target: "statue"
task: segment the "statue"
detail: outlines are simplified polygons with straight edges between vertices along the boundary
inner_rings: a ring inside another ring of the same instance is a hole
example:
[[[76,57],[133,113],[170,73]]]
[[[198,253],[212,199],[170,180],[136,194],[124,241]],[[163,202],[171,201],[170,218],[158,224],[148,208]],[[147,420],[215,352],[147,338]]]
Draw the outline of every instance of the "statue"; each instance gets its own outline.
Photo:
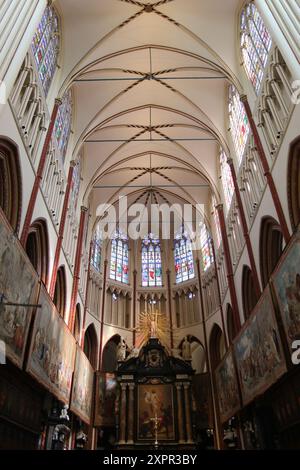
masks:
[[[64,406],[61,411],[60,419],[68,421],[70,420],[68,413],[68,407],[69,409],[68,405],[64,405]]]
[[[189,341],[187,336],[186,336],[182,345],[182,358],[187,361],[190,361],[192,358],[191,348],[191,344]]]
[[[137,358],[139,354],[139,348],[133,346],[127,358],[127,360],[134,358]]]
[[[157,338],[157,314],[153,313],[152,314],[150,318],[150,338]]]
[[[120,361],[125,361],[126,357],[126,343],[125,341],[121,336],[120,341],[117,347],[117,360]]]

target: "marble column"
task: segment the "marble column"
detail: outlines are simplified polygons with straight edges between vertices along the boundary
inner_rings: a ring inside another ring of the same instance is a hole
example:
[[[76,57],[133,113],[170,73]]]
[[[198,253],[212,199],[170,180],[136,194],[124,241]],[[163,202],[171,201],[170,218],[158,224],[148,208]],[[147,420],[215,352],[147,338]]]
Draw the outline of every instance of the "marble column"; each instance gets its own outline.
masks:
[[[179,444],[185,443],[184,426],[183,419],[183,415],[182,396],[182,383],[176,383],[177,395],[178,418]]]
[[[131,383],[127,386],[129,386],[129,404],[128,423],[128,438],[127,443],[129,444],[133,444],[134,442],[133,437],[134,439],[134,394],[135,384]]]
[[[190,388],[190,382],[189,384],[188,382],[183,384],[184,388],[185,408],[186,421],[187,439],[187,443],[191,444],[193,441],[192,425],[191,420],[191,409],[190,402],[191,396],[189,392]]]
[[[119,444],[124,444],[126,443],[125,438],[126,440],[126,409],[127,401],[126,392],[128,384],[126,383],[121,383],[121,397],[120,416],[119,423],[120,431],[120,435]]]

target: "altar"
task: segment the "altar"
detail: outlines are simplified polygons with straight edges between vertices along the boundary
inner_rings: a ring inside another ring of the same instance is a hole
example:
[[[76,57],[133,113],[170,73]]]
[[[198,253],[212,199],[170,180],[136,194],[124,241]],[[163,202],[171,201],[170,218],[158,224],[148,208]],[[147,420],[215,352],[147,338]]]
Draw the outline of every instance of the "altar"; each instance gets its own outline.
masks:
[[[141,349],[125,360],[119,363],[116,375],[120,386],[120,393],[116,409],[118,418],[118,428],[117,445],[121,448],[165,448],[172,447],[193,448],[194,442],[192,424],[192,396],[191,383],[193,372],[190,362],[172,354],[162,344],[158,338],[150,337]]]

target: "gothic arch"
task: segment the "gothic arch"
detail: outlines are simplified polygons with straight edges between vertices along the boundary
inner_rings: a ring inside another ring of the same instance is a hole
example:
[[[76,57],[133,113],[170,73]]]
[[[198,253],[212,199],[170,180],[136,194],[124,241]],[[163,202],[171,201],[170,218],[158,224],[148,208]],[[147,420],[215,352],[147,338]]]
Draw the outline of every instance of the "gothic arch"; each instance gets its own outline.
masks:
[[[19,154],[17,146],[10,140],[0,136],[0,206],[7,220],[16,234],[18,233],[20,223],[22,200],[22,191],[21,172],[19,160]]]
[[[246,265],[244,265],[242,275],[242,297],[244,316],[246,320],[250,315],[258,300],[255,289],[253,277],[253,274],[250,268]]]
[[[74,336],[76,341],[79,342],[80,337],[81,321],[81,310],[79,302],[76,306],[75,318],[74,329]]]
[[[292,227],[294,231],[295,231],[300,222],[300,135],[291,143],[290,150],[288,160],[288,180],[287,184],[288,190],[288,199],[290,218]]]
[[[212,371],[213,369],[214,371],[221,361],[226,351],[225,350],[225,340],[223,332],[219,325],[215,324],[214,325],[211,331],[209,343],[209,347],[211,367]]]
[[[227,330],[229,342],[232,343],[237,333],[235,325],[234,316],[232,307],[228,302],[226,309],[226,310]]]
[[[117,367],[117,346],[119,343],[121,338],[120,335],[116,334],[117,335],[112,336],[106,343],[103,349],[102,358],[102,371],[111,373],[115,372],[115,371]]]
[[[97,367],[97,361],[98,343],[97,336],[94,324],[90,324],[85,333],[84,338],[84,345],[83,349],[85,354],[94,368],[95,370]]]
[[[272,217],[267,216],[262,219],[260,233],[260,266],[262,283],[264,288],[266,287],[270,277],[279,260],[283,250],[283,236],[281,228],[278,222]]]
[[[66,302],[66,277],[65,270],[64,266],[60,266],[57,272],[57,276],[56,281],[53,301],[59,313],[63,318],[65,314]]]
[[[45,220],[41,219],[37,219],[30,227],[27,238],[26,243],[25,250],[33,266],[40,278],[43,283],[47,286],[48,277],[49,259],[49,246],[47,225]]]

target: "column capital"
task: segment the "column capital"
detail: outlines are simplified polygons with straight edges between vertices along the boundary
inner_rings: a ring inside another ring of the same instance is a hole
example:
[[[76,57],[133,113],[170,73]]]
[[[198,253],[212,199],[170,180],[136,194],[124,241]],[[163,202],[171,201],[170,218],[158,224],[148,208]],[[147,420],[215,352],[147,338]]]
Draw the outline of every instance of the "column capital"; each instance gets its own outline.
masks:
[[[240,94],[240,101],[244,103],[248,101],[248,98],[246,94],[242,94],[241,96]]]
[[[179,390],[181,389],[183,384],[181,383],[183,382],[176,382],[175,385],[176,385],[176,389]]]
[[[58,97],[55,99],[55,105],[59,107],[62,103],[62,98]]]
[[[76,167],[76,161],[75,160],[71,160],[70,163],[70,167],[72,167],[72,168]]]
[[[227,164],[230,166],[234,166],[234,163],[232,158],[228,158],[227,160]]]
[[[223,206],[224,208],[223,204],[219,203],[221,204],[218,204],[214,207],[216,208],[218,212],[223,211]]]
[[[81,212],[87,212],[88,210],[88,208],[84,206],[81,206],[80,208]]]
[[[130,391],[133,391],[135,388],[135,384],[133,383],[129,383],[128,386]]]
[[[128,383],[121,382],[121,385],[122,391],[125,391],[128,385]]]
[[[184,382],[183,385],[184,389],[186,390],[190,388],[190,382]]]

